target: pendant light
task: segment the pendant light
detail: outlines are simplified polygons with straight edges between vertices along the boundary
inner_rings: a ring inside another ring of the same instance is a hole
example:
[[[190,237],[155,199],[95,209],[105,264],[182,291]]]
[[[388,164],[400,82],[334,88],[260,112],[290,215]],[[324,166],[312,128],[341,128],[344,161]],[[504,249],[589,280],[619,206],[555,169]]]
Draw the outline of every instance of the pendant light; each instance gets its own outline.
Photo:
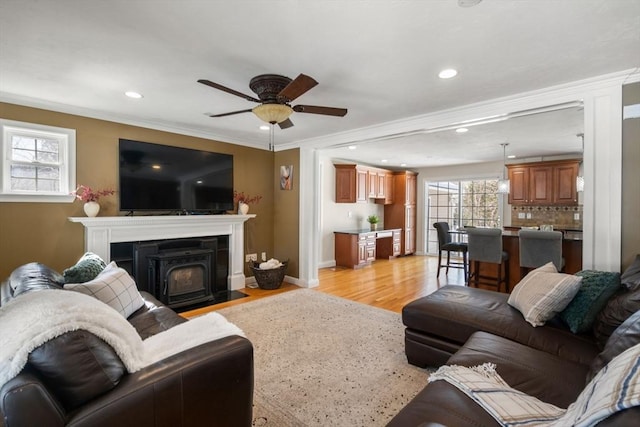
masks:
[[[508,143],[499,144],[503,147],[503,162],[502,179],[498,180],[497,187],[497,193],[502,194],[508,194],[510,191],[510,181],[506,178],[505,174],[506,164],[506,147],[510,144]]]

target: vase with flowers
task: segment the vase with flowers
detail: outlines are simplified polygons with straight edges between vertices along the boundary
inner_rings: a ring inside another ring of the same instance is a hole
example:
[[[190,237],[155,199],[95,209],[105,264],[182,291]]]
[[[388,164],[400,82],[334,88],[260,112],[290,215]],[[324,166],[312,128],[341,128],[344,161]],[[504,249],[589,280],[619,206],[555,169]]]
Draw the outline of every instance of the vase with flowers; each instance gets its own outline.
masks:
[[[79,185],[76,190],[71,193],[73,195],[79,200],[84,202],[83,210],[88,217],[96,217],[100,209],[100,206],[98,202],[101,197],[111,195],[115,193],[115,191],[111,189],[95,190],[88,186]]]
[[[259,195],[253,196],[248,195],[243,192],[234,191],[234,201],[238,206],[238,214],[246,215],[248,212],[250,204],[255,204],[259,203],[262,198],[263,197]]]

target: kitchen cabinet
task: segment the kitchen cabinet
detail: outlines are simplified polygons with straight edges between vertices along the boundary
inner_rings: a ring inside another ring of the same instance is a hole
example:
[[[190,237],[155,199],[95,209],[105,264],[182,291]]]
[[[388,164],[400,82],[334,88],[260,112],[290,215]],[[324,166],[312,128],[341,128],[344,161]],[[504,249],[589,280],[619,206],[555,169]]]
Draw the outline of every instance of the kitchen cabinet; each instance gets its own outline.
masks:
[[[336,203],[366,203],[368,200],[368,172],[366,168],[351,164],[334,164],[336,172],[335,176],[336,182],[335,199]]]
[[[387,170],[352,164],[335,164],[336,176],[336,190],[335,199],[336,203],[367,203],[369,199],[373,199],[377,203],[384,204],[391,203],[393,191],[393,184],[392,173]]]
[[[385,206],[385,228],[399,228],[402,230],[400,243],[400,254],[407,255],[414,253],[416,248],[416,202],[417,180],[417,174],[410,171],[393,172],[394,188],[394,196],[393,203]]]
[[[577,196],[576,181],[579,171],[579,162],[570,162],[558,165],[554,168],[553,185],[553,200],[554,204],[565,205],[577,205]]]
[[[567,161],[544,162],[507,166],[510,181],[509,204],[516,205],[577,205],[576,179],[579,167],[579,160],[571,160]]]
[[[344,267],[357,269],[371,264],[376,258],[387,259],[393,258],[400,255],[401,229],[386,229],[378,231],[357,230],[351,231],[338,231],[334,232],[335,240],[335,256],[336,266],[340,266]]]

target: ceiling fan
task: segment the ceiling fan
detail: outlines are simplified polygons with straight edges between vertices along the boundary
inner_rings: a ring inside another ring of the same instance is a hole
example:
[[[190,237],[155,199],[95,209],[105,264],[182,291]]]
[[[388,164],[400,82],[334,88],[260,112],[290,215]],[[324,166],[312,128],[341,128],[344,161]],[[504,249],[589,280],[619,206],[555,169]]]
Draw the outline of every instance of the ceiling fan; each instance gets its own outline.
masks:
[[[261,104],[253,108],[219,114],[213,114],[209,117],[221,117],[249,112],[253,112],[256,116],[267,123],[278,124],[281,129],[285,129],[294,126],[289,117],[293,112],[325,115],[342,117],[347,114],[347,109],[341,108],[307,105],[300,105],[290,106],[291,102],[318,84],[314,79],[302,73],[293,80],[285,76],[270,74],[263,74],[255,77],[250,80],[249,86],[258,98],[242,93],[205,79],[198,80],[198,82],[211,87],[240,97],[246,100]]]

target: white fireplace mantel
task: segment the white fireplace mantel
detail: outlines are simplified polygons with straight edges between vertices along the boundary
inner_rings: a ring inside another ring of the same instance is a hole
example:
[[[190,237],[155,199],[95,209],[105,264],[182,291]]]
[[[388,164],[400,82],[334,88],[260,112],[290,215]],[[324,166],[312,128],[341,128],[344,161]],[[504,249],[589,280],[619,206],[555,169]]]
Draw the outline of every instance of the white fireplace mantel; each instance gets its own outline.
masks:
[[[197,215],[175,216],[126,216],[104,217],[69,217],[70,222],[81,223],[85,228],[85,251],[93,252],[109,263],[111,252],[111,243],[167,239],[229,235],[229,268],[228,285],[230,290],[237,290],[245,287],[245,282],[243,258],[244,254],[244,222],[256,216],[254,213],[247,215]]]

